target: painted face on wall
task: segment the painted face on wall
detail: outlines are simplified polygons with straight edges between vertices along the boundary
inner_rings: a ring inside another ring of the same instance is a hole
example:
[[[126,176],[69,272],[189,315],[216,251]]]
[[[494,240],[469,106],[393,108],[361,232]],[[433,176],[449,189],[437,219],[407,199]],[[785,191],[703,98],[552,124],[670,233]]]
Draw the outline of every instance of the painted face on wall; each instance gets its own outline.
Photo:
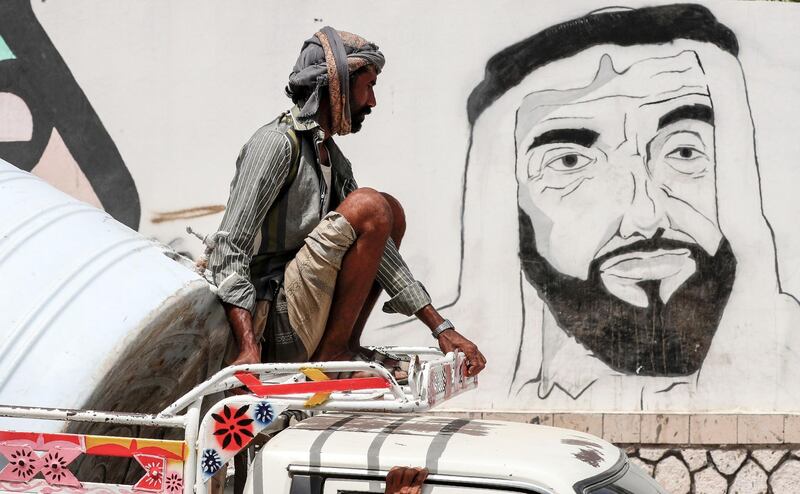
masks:
[[[523,98],[516,115],[515,139],[522,267],[562,327],[615,369],[644,374],[686,374],[699,369],[732,287],[735,261],[717,223],[715,180],[714,121],[713,106],[700,62],[694,52],[684,51],[668,57],[642,58],[622,70],[615,69],[612,57],[605,53],[594,66],[565,63],[564,72],[586,80],[588,70],[594,75],[589,85],[572,85],[565,80],[561,87],[530,93]]]

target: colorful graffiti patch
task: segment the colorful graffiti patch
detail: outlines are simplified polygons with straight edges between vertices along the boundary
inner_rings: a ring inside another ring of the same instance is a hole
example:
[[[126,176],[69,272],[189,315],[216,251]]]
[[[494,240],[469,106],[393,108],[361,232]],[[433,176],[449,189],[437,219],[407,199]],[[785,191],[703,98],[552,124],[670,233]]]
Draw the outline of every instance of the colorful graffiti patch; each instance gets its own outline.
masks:
[[[39,492],[55,492],[49,486],[69,487],[80,489],[85,488],[69,469],[69,465],[81,455],[128,457],[135,459],[146,472],[133,487],[133,491],[180,493],[183,488],[183,464],[187,451],[185,442],[177,441],[64,434],[48,434],[21,432],[0,431],[0,456],[5,457],[8,463],[0,472],[0,484],[21,486]],[[121,486],[117,491],[125,491]],[[40,475],[44,480],[35,478]],[[1,490],[19,490],[10,488]]]

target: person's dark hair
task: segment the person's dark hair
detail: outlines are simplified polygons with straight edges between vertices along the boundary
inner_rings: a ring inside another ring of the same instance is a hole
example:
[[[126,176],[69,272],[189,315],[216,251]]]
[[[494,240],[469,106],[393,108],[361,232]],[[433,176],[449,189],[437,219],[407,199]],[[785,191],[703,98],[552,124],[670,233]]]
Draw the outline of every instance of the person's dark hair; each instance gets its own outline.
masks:
[[[285,92],[287,96],[291,99],[294,104],[302,106],[302,105],[310,96],[314,88],[309,86],[304,86],[288,84],[285,88]]]
[[[550,27],[495,54],[487,62],[483,81],[476,86],[469,97],[467,106],[469,122],[473,125],[483,111],[507,91],[518,84],[535,69],[554,61],[569,57],[595,45],[610,44],[625,46],[644,44],[665,44],[680,38],[712,43],[735,56],[739,54],[736,35],[726,26],[718,22],[712,13],[705,7],[694,4],[675,4],[655,7],[594,13]]]
[[[287,84],[285,91],[286,95],[291,99],[294,104],[301,106],[308,100],[315,88],[310,86],[306,86]],[[348,76],[352,85],[352,80],[371,66],[368,64],[361,67]],[[325,90],[321,93],[324,95],[327,94],[327,85],[320,87]]]

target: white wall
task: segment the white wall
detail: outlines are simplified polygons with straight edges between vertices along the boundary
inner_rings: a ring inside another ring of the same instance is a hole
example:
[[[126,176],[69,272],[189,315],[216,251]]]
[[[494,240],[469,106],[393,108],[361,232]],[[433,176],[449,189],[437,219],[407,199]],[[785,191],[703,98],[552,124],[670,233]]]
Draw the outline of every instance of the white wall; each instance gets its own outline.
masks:
[[[302,41],[324,25],[355,32],[378,44],[388,59],[376,89],[378,105],[359,134],[336,139],[353,162],[358,183],[388,191],[403,203],[409,224],[402,251],[417,278],[423,281],[438,306],[456,299],[460,264],[462,182],[469,132],[465,104],[470,91],[481,80],[486,60],[497,51],[550,25],[606,5],[598,2],[575,1],[567,3],[513,0],[488,2],[421,1],[369,3],[353,1],[262,2],[163,1],[117,2],[94,0],[33,2],[34,11],[115,142],[138,187],[142,208],[140,231],[188,251],[199,253],[199,244],[184,233],[186,223],[202,232],[214,231],[222,215],[153,224],[156,213],[225,203],[238,149],[255,129],[291,104],[282,91]],[[800,6],[759,2],[703,2],[738,36],[757,136],[764,210],[774,230],[784,291],[800,295],[800,250],[796,222],[800,209],[796,187],[800,174],[794,158],[800,155],[800,53],[797,49]],[[482,392],[461,402],[465,407],[508,409],[661,409],[726,408],[770,409],[783,406],[773,392],[765,402],[753,394],[726,401],[710,400],[703,406],[694,394],[647,402],[637,398],[644,387],[619,382],[577,401],[554,396],[544,401],[531,394],[508,396],[507,383],[519,344],[519,290],[497,293],[488,280],[463,279],[463,287],[488,287],[485,304],[462,301],[446,311],[463,333],[483,343],[489,362]],[[425,328],[418,323],[380,330],[403,319],[376,312],[371,322],[367,342],[433,344]],[[728,383],[722,394],[736,394],[737,383]],[[786,354],[776,349],[773,358],[786,359]],[[498,314],[496,300],[506,303]],[[636,1],[628,5],[653,5]]]

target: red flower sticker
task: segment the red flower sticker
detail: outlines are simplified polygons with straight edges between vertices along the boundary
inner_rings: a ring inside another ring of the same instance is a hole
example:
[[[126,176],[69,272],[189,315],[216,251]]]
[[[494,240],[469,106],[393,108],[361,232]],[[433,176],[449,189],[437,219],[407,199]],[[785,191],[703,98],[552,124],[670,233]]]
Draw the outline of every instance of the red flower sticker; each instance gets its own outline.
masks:
[[[245,405],[238,409],[224,406],[221,414],[211,413],[212,417],[216,423],[215,428],[213,433],[217,440],[223,450],[229,449],[238,450],[253,438],[253,419],[246,415],[250,405]]]
[[[145,472],[144,476],[134,485],[134,490],[141,490],[158,492],[162,490],[164,475],[164,471],[166,467],[166,459],[162,457],[145,454],[135,454],[134,457],[138,463],[142,466]]]

